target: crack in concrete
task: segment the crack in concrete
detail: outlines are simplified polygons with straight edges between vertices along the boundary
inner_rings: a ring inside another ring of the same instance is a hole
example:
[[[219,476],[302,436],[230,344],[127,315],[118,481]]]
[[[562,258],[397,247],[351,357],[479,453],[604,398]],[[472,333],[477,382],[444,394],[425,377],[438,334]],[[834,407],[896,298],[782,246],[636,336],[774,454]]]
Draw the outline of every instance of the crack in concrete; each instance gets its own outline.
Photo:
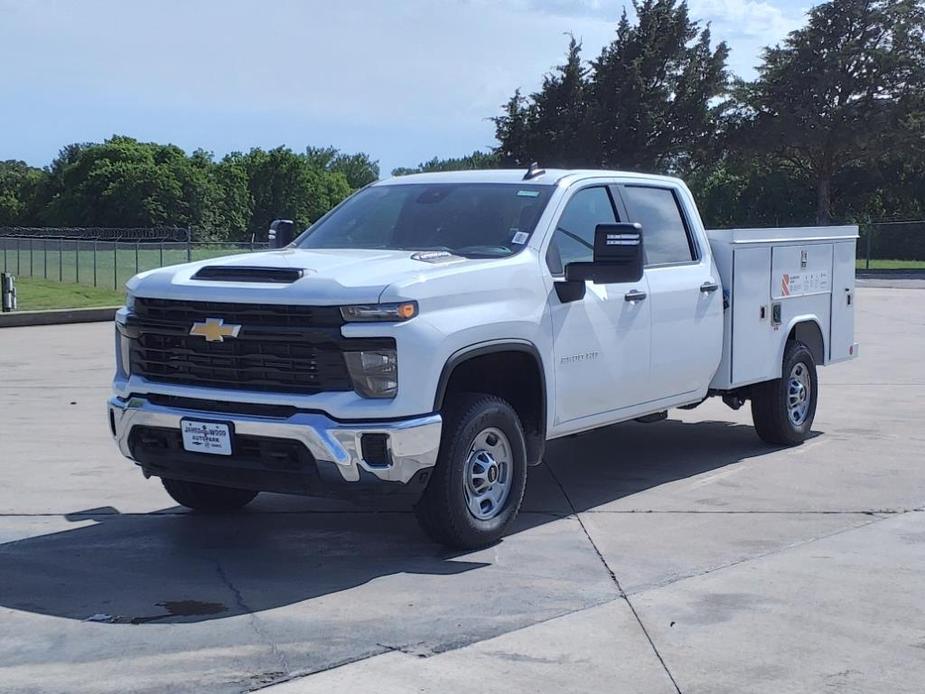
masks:
[[[380,643],[374,644],[383,650],[341,660],[320,668],[311,670],[297,670],[274,682],[247,690],[249,692],[257,691],[275,685],[294,680],[307,678],[319,674],[354,664],[393,652],[416,658],[428,658],[459,650],[508,634],[572,615],[587,610],[596,608],[620,600],[625,600],[625,596],[619,595],[611,599],[607,599],[600,602],[580,607],[534,621],[526,625],[501,634],[483,639],[446,644],[436,649],[430,647],[415,649],[410,646],[396,646]]]
[[[246,690],[248,692],[253,692],[262,690],[273,686],[300,679],[304,679],[319,674],[360,662],[383,655],[393,650],[389,647],[376,644],[384,649],[383,650],[365,654],[356,657],[343,659],[330,664],[322,668],[311,670],[299,670],[290,672],[285,676],[268,683],[262,683],[258,686],[253,687]]]
[[[247,616],[251,628],[256,635],[267,644],[273,657],[279,662],[283,672],[287,673],[291,672],[291,668],[285,655],[279,649],[276,643],[264,628],[256,614],[246,603],[241,592],[229,578],[218,560],[215,563],[217,575],[233,595],[237,606]]]
[[[580,515],[555,472],[547,466],[550,475],[557,485],[572,511],[587,540],[616,587],[620,596],[625,602],[633,615],[661,666],[678,694],[682,694],[680,687],[654,642],[649,632],[627,594],[623,589],[615,573],[592,538]]]

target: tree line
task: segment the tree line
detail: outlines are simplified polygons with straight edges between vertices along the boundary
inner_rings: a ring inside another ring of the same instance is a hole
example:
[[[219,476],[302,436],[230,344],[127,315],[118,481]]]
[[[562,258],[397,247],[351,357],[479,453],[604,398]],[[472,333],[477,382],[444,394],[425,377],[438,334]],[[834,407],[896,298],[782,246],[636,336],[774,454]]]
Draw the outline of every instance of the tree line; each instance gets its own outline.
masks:
[[[925,0],[829,0],[810,9],[805,25],[762,53],[754,80],[743,80],[729,72],[729,46],[713,42],[709,27],[691,19],[686,0],[634,0],[634,20],[624,11],[611,42],[589,61],[583,57],[581,41],[571,37],[562,63],[543,77],[539,90],[526,95],[517,89],[493,120],[497,142],[493,149],[393,170],[394,176],[423,171],[525,166],[606,168],[670,174],[683,176],[696,194],[707,226],[758,226],[925,218]],[[241,239],[263,230],[274,217],[292,217],[301,227],[315,220],[352,191],[379,178],[378,164],[365,153],[347,154],[330,147],[295,152],[286,147],[235,152],[218,159],[200,149],[188,155],[180,148],[116,136],[104,142],[66,146],[50,166],[39,169],[17,161],[0,162],[0,226],[185,226],[214,239]]]
[[[123,227],[175,226],[195,229],[198,238],[241,240],[265,230],[275,217],[292,218],[300,227],[310,224],[353,191],[379,178],[378,164],[363,153],[347,154],[332,148],[309,147],[302,153],[283,147],[267,150],[255,148],[246,153],[234,152],[216,160],[211,153],[199,149],[188,155],[177,146],[143,142],[117,135],[101,143],[76,144],[65,147],[50,165],[42,170],[18,161],[0,162],[0,226]]]

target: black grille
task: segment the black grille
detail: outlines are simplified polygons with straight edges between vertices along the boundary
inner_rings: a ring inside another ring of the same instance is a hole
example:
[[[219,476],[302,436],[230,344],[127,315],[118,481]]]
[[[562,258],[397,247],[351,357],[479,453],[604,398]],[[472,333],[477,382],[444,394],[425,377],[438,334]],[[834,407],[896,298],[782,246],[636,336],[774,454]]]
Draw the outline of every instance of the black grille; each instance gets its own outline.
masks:
[[[339,307],[329,306],[268,305],[241,303],[235,303],[136,298],[133,313],[138,320],[190,324],[210,318],[221,317],[226,323],[243,324],[248,326],[265,325],[284,327],[338,327],[344,324]]]
[[[335,347],[307,344],[296,341],[264,341],[254,335],[246,336],[243,331],[238,338],[217,342],[208,342],[201,337],[185,335],[168,335],[143,332],[131,343],[132,372],[151,380],[219,388],[300,393],[350,390],[352,386],[341,352]]]
[[[136,426],[130,431],[129,444],[133,459],[140,463],[147,474],[170,479],[177,479],[236,488],[302,494],[310,494],[322,492],[317,465],[309,450],[297,441],[265,437],[234,435],[232,442],[233,456],[211,455],[183,450],[180,430],[155,427]]]
[[[392,339],[346,339],[340,334],[342,319],[337,307],[317,307],[181,301],[138,298],[123,330],[131,340],[131,372],[151,381],[216,388],[304,394],[353,389],[342,353],[346,350],[378,349],[395,347]],[[241,325],[237,336],[209,342],[203,337],[188,334],[194,323],[203,323],[209,318],[222,320],[224,325]]]
[[[245,465],[272,470],[285,470],[296,471],[314,463],[314,459],[310,452],[298,441],[268,437],[234,434],[233,439],[233,459],[237,465]],[[214,464],[227,465],[227,457],[186,451],[182,444],[182,438],[180,430],[160,427],[137,426],[132,428],[129,440],[129,446],[135,459],[146,462],[163,455],[180,456],[191,462],[197,461]]]
[[[174,408],[210,412],[217,412],[228,415],[242,414],[272,418],[289,418],[298,413],[299,409],[293,406],[250,403],[227,402],[150,393],[142,396],[154,404]]]

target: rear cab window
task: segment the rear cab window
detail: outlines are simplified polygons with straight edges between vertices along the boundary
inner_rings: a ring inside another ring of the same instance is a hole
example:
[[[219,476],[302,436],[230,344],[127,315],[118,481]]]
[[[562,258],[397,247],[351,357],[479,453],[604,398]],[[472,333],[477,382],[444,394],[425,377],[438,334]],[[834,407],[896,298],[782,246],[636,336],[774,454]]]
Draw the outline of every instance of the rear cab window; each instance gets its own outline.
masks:
[[[647,266],[651,266],[690,263],[699,259],[698,248],[674,190],[670,188],[645,185],[622,185],[620,191],[627,209],[629,221],[641,223],[642,227],[643,243]]]

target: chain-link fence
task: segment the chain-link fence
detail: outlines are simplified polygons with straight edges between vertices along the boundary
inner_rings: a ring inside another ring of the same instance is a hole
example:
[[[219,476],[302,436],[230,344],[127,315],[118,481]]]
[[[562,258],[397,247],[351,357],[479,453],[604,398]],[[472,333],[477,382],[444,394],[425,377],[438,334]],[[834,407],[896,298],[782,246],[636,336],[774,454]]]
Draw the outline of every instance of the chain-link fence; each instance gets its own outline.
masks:
[[[129,278],[141,271],[197,260],[268,248],[268,244],[257,242],[194,242],[188,229],[114,229],[0,228],[0,269],[21,278],[37,278],[119,290]]]
[[[108,228],[40,228],[0,227],[0,268],[19,277],[43,279],[118,289],[132,276],[144,270],[238,253],[265,249],[269,247],[266,242],[211,242],[193,241],[190,230],[181,228],[112,229]],[[862,225],[857,250],[858,268],[876,270],[925,270],[925,221],[873,223]]]

